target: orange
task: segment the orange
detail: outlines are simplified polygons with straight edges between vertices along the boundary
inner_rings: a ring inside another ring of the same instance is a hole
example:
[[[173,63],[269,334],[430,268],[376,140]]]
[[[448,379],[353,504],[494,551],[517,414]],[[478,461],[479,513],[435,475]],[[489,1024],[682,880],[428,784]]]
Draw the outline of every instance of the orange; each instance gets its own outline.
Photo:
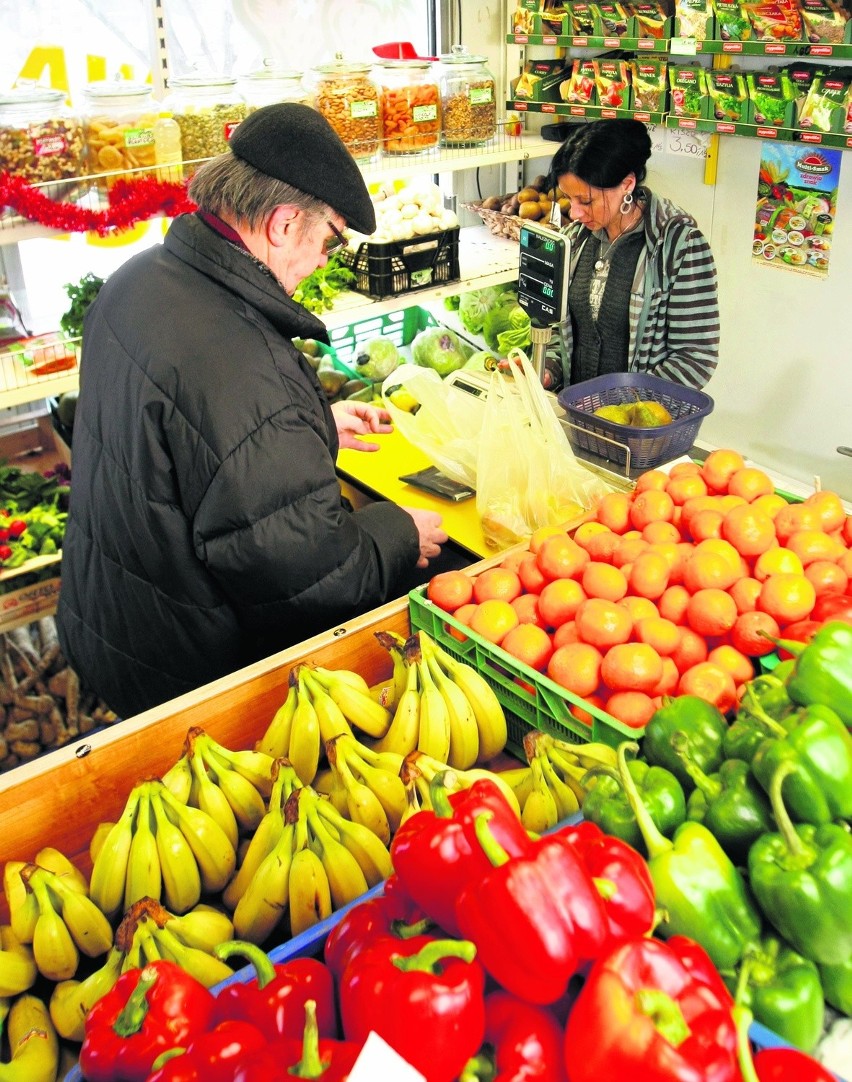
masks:
[[[525,593],[512,600],[511,604],[518,615],[519,620],[521,624],[529,623],[536,624],[541,627],[545,627],[544,622],[540,616],[538,609],[538,595],[535,593]]]
[[[702,550],[699,545],[693,552],[692,556],[685,562],[683,572],[683,584],[690,593],[695,593],[701,589],[714,588],[728,590],[739,576],[738,572],[724,556],[717,552],[706,549]]]
[[[586,601],[586,595],[580,583],[573,579],[564,578],[551,581],[543,587],[538,597],[538,611],[541,619],[547,627],[556,628],[567,621],[574,619],[580,605]]]
[[[641,553],[648,551],[650,547],[648,543],[640,537],[622,537],[612,556],[611,561],[614,566],[621,567],[633,562]]]
[[[688,604],[686,616],[688,625],[692,630],[705,637],[723,635],[732,628],[738,615],[735,602],[728,593],[721,589],[711,587],[699,590],[693,593]]]
[[[730,641],[732,646],[745,655],[752,657],[761,657],[773,651],[775,647],[772,640],[780,636],[780,626],[773,616],[759,610],[740,612],[730,632]]]
[[[622,533],[628,528],[630,521],[631,498],[627,493],[617,492],[608,492],[601,499],[596,508],[596,516],[597,520],[607,526],[616,533]]]
[[[655,649],[646,643],[635,642],[614,645],[608,649],[603,658],[601,669],[601,681],[612,691],[627,691],[631,690],[649,692],[656,687],[663,674],[662,659]]]
[[[680,527],[682,531],[689,531],[691,528],[691,518],[700,511],[707,510],[719,510],[718,502],[719,498],[717,495],[708,495],[704,496],[699,496],[690,498],[682,505],[680,510],[681,516]]]
[[[814,560],[804,571],[805,575],[813,585],[817,596],[818,597],[825,593],[844,593],[849,583],[849,577],[846,571],[836,562],[825,560]]]
[[[743,557],[754,557],[764,552],[776,543],[776,535],[773,521],[766,513],[754,509],[749,503],[731,509],[724,517],[721,528],[722,537],[731,543]]]
[[[522,623],[507,632],[500,645],[502,649],[528,666],[541,672],[545,670],[554,650],[550,637],[544,629],[532,623]]]
[[[689,627],[685,626],[680,628],[680,641],[675,651],[670,656],[681,674],[695,664],[706,660],[708,652],[707,644],[704,638]]]
[[[710,538],[721,538],[724,515],[719,509],[704,509],[698,511],[689,518],[689,532],[694,541],[701,541]]]
[[[783,496],[776,492],[766,494],[762,495],[751,502],[751,506],[767,515],[774,520],[778,512],[789,505]]]
[[[634,487],[634,493],[638,494],[645,491],[654,490],[661,491],[665,489],[670,479],[668,474],[661,470],[655,469],[644,472],[636,479]]]
[[[625,596],[628,590],[628,581],[622,570],[608,563],[591,560],[584,568],[581,581],[583,589],[588,597],[597,597],[612,601],[618,601]]]
[[[546,579],[553,580],[564,578],[578,577],[590,557],[588,552],[565,534],[551,536],[544,540],[536,555],[537,566]]]
[[[666,589],[669,579],[669,563],[663,556],[652,551],[641,553],[634,561],[629,576],[630,591],[637,596],[654,600],[660,597]]]
[[[452,613],[455,620],[465,625],[469,625],[470,618],[477,607],[476,603],[471,602],[461,606]],[[468,641],[468,636],[451,625],[447,624],[446,627],[450,635],[461,642]]]
[[[568,644],[580,642],[579,632],[575,620],[571,619],[555,628],[552,633],[552,641],[555,649]]]
[[[763,583],[770,574],[783,573],[803,574],[804,569],[800,557],[792,550],[782,546],[775,546],[760,554],[754,562],[752,570],[754,578]]]
[[[667,587],[657,604],[660,616],[678,625],[684,624],[690,595],[685,586],[678,584]]]
[[[462,606],[470,602],[473,596],[473,581],[470,576],[458,569],[439,573],[431,578],[427,586],[426,595],[429,600],[445,611],[452,613]]]
[[[645,526],[641,532],[641,537],[650,544],[656,544],[675,543],[680,542],[682,538],[679,530],[672,522],[663,520],[656,520]]]
[[[607,713],[623,724],[631,728],[643,729],[648,723],[656,710],[655,703],[649,695],[639,691],[626,690],[615,692],[608,697],[605,708]]]
[[[645,526],[654,521],[671,521],[674,513],[674,502],[667,492],[654,489],[648,489],[637,494],[633,500],[630,510],[630,525],[641,531]]]
[[[543,542],[549,537],[557,535],[566,535],[566,531],[561,525],[544,525],[535,529],[530,536],[529,547],[530,552],[537,553]]]
[[[852,548],[850,548],[838,559],[837,563],[846,573],[852,580]]]
[[[588,709],[576,703],[569,704],[569,713],[584,725],[591,727],[595,721],[595,717]],[[583,696],[586,706],[592,706],[602,710],[606,710],[605,702],[600,696],[592,694]]]
[[[500,566],[496,566],[485,570],[474,579],[473,588],[473,598],[476,603],[498,599],[509,603],[523,592],[523,585],[517,572]]]
[[[748,655],[731,644],[721,644],[710,651],[708,655],[708,662],[716,664],[731,673],[736,686],[756,676],[754,666]]]
[[[816,594],[813,584],[803,575],[781,573],[769,576],[762,585],[756,608],[773,616],[782,628],[787,624],[806,618],[812,610],[816,600]]]
[[[710,452],[702,464],[700,472],[701,476],[711,491],[722,492],[727,491],[729,481],[735,472],[745,466],[745,462],[742,456],[737,452],[729,449],[719,448]]]
[[[732,473],[728,481],[727,494],[740,497],[749,502],[763,495],[767,495],[774,492],[774,484],[770,477],[760,468],[746,466]]]
[[[541,571],[538,566],[536,555],[532,553],[528,553],[517,569],[517,573],[524,589],[528,593],[539,593],[548,580]]]
[[[673,465],[668,472],[671,479],[676,479],[684,476],[699,475],[702,468],[699,463],[691,461],[685,462],[678,462]]]
[[[516,571],[523,560],[528,557],[529,553],[528,549],[524,548],[518,548],[507,553],[498,566],[502,568]]]
[[[736,581],[730,588],[729,592],[735,602],[739,613],[755,610],[762,582],[757,577],[745,576]]]
[[[847,546],[852,547],[852,515],[848,515],[841,529],[841,535],[844,542]]]
[[[592,695],[599,686],[601,666],[603,658],[599,650],[588,644],[580,642],[566,644],[555,649],[547,666],[547,674],[554,682],[581,697]]]
[[[616,604],[626,609],[634,624],[639,619],[651,617],[659,615],[659,610],[653,600],[635,595],[629,594]]]
[[[670,479],[665,490],[676,506],[682,506],[690,499],[708,495],[708,488],[706,483],[699,474],[689,474]]]
[[[782,544],[796,531],[804,529],[822,530],[822,520],[818,507],[804,503],[799,504],[791,504],[778,511],[774,519],[777,537]]]
[[[619,604],[602,599],[592,598],[582,602],[576,612],[575,618],[580,636],[582,641],[602,649],[627,642],[631,636],[633,625],[633,620],[628,611]]]
[[[733,508],[745,504],[749,502],[742,496],[728,493],[717,496],[717,506],[723,515]]]
[[[491,598],[478,603],[475,611],[470,615],[469,624],[470,628],[487,640],[498,645],[509,631],[519,624],[519,618],[515,610],[509,602],[503,599]]]
[[[656,542],[651,545],[651,551],[663,557],[669,568],[669,580],[671,583],[673,572],[676,578],[682,577],[682,573],[686,549],[681,547],[684,543],[680,542]]]
[[[662,657],[662,676],[657,686],[652,693],[655,696],[673,696],[676,692],[680,677],[680,673],[672,657]]]
[[[680,631],[678,625],[672,621],[662,616],[654,617],[642,617],[634,623],[634,637],[637,641],[652,646],[661,657],[665,657],[674,652],[680,640]]]
[[[843,554],[845,547],[841,541],[820,530],[804,529],[793,532],[787,539],[786,547],[798,555],[804,567],[816,560],[829,560],[836,561]]]
[[[816,509],[821,521],[821,527],[825,532],[830,533],[843,527],[846,515],[842,500],[835,492],[828,490],[820,490],[809,496],[804,502],[805,506]]]
[[[678,689],[679,695],[694,695],[714,704],[723,714],[734,707],[737,701],[736,686],[734,679],[730,673],[719,665],[707,660],[694,665],[681,674]]]
[[[712,552],[720,555],[726,559],[734,570],[740,571],[743,563],[742,557],[733,544],[722,538],[710,538],[696,543],[695,544],[695,551],[706,552]]]
[[[608,532],[608,528],[602,523],[594,520],[590,520],[579,525],[573,534],[573,540],[583,548],[587,548],[587,541],[596,534]]]
[[[601,561],[610,562],[614,553],[621,541],[621,535],[606,527],[603,532],[588,537],[584,546],[589,554],[591,559]]]

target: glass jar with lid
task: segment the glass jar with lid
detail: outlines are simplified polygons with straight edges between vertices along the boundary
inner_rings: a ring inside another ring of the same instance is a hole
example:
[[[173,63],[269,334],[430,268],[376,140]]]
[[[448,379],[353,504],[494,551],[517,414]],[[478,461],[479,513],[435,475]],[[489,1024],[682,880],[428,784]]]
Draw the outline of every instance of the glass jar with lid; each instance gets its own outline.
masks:
[[[441,100],[439,83],[430,61],[417,59],[383,61],[379,66],[377,80],[381,86],[381,101],[383,144],[384,151],[390,154],[418,152],[438,145],[441,129]]]
[[[232,131],[246,118],[250,110],[245,100],[236,87],[237,77],[210,74],[206,75],[196,74],[169,79],[170,93],[164,101],[164,108],[170,112],[180,127],[183,156],[185,162],[213,157],[226,151]]]
[[[86,107],[83,119],[89,167],[91,173],[108,173],[152,167],[155,163],[154,126],[158,113],[149,84],[118,80],[91,83],[84,88]],[[110,176],[107,180],[108,186],[119,178]]]
[[[378,153],[382,135],[382,124],[379,88],[371,77],[371,65],[367,63],[336,62],[313,68],[313,88],[314,106],[328,121],[356,160],[369,160]]]
[[[273,61],[265,60],[262,67],[240,77],[240,89],[250,111],[264,106],[281,102],[298,102],[311,105],[310,96],[303,82],[303,72],[296,70],[288,70],[276,67]]]
[[[481,145],[493,137],[497,129],[495,81],[487,65],[487,57],[468,54],[464,46],[453,46],[452,53],[441,56],[441,90],[443,114],[443,142],[447,145]]]
[[[0,168],[35,185],[85,174],[83,125],[80,118],[65,105],[63,91],[34,86],[14,89],[0,94]]]

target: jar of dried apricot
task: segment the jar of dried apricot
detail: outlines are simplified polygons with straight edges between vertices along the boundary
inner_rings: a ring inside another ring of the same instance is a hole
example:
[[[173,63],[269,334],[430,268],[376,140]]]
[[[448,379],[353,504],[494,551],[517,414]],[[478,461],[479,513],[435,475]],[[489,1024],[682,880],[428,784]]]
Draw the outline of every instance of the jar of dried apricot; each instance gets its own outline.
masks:
[[[382,91],[383,149],[390,154],[418,152],[438,145],[441,129],[441,100],[438,79],[433,73],[432,64],[427,60],[387,60],[380,65],[378,78]]]
[[[370,76],[370,64],[339,61],[313,68],[313,89],[314,105],[335,130],[356,160],[369,160],[377,154],[381,144],[382,126],[379,89]]]
[[[85,174],[83,130],[81,120],[65,105],[63,91],[34,86],[10,90],[0,94],[0,169],[21,177],[31,184],[43,184]],[[57,191],[50,190],[47,194],[60,194],[61,190],[57,184]]]
[[[117,80],[91,83],[84,90],[85,103],[84,127],[89,169],[93,174],[115,174],[126,171],[150,168],[155,165],[154,126],[158,116],[150,85]],[[107,187],[119,179],[117,175],[106,177]]]

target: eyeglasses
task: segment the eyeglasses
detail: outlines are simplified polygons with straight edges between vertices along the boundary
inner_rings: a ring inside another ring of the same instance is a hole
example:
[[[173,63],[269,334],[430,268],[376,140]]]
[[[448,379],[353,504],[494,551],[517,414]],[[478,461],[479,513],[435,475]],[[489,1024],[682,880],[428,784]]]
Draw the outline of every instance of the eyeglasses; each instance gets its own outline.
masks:
[[[324,245],[324,253],[328,258],[340,252],[347,246],[348,242],[346,238],[342,233],[331,221],[325,222],[331,230],[333,235],[325,240]]]

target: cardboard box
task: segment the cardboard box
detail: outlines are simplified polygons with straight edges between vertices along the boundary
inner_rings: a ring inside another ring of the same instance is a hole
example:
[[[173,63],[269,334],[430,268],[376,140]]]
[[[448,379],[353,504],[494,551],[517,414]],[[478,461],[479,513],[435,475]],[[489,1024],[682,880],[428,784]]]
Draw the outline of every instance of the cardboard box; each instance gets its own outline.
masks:
[[[537,102],[555,102],[560,101],[559,86],[570,75],[570,69],[566,69],[562,60],[538,60],[529,62],[525,65],[523,73],[511,82],[511,97],[515,100]]]

